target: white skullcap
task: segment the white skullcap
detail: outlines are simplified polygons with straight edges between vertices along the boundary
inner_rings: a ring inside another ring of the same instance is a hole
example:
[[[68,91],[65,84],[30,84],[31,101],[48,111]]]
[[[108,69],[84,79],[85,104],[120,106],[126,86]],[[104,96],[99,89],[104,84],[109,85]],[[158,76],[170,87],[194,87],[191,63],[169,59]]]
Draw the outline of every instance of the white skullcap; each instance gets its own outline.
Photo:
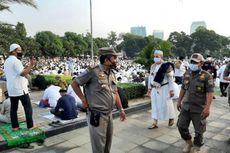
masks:
[[[18,48],[21,48],[20,45],[13,43],[15,44],[11,44],[10,47],[9,53],[10,52],[11,52]]]
[[[163,51],[159,50],[155,50],[154,53],[154,55],[162,55],[163,57]]]

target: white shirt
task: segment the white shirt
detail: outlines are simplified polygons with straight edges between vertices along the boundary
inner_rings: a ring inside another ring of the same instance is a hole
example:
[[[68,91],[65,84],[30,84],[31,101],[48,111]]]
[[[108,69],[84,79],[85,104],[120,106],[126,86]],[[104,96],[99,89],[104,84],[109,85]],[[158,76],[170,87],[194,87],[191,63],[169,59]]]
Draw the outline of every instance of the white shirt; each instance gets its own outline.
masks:
[[[58,100],[61,96],[59,92],[59,91],[61,88],[61,87],[53,85],[50,86],[46,89],[45,89],[42,99],[44,100],[48,99],[48,104],[49,102],[50,107],[55,107],[57,103]]]
[[[227,83],[229,83],[229,81],[223,79],[224,71],[226,67],[226,64],[225,64],[223,65],[222,65],[218,71],[218,75],[220,80],[220,82]]]
[[[15,56],[11,55],[6,60],[4,64],[4,69],[7,81],[7,88],[9,96],[13,97],[18,96],[25,95],[23,94],[28,94],[28,81],[25,77],[21,76],[22,71],[23,73],[24,68],[21,61]]]
[[[68,94],[74,97],[76,102],[78,103],[82,103],[81,99],[76,95],[71,85],[69,85],[67,90],[67,94]]]
[[[186,71],[185,64],[182,62],[179,69],[175,68],[175,76],[182,77],[183,75]]]

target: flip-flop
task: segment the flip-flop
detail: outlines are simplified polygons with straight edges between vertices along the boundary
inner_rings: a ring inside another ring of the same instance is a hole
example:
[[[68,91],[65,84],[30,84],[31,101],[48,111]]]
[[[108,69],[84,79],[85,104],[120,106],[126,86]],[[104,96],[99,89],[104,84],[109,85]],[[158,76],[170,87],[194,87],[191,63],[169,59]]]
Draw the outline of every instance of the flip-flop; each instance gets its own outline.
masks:
[[[54,123],[50,123],[47,125],[54,127],[58,127],[60,125],[55,123]]]
[[[147,128],[150,129],[155,129],[159,127],[155,124],[153,124],[149,127]]]

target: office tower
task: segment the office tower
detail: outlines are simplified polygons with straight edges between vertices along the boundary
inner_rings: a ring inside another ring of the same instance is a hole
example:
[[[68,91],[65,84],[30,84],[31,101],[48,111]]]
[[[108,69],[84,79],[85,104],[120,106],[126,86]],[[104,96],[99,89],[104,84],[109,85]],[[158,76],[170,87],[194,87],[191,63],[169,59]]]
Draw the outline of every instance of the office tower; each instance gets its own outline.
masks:
[[[160,30],[153,30],[153,36],[156,38],[162,39],[163,41],[164,35],[164,31]]]
[[[146,37],[146,27],[142,26],[139,26],[135,27],[131,27],[131,32],[132,34],[144,37]]]
[[[190,30],[190,34],[194,33],[198,27],[202,27],[206,28],[206,24],[205,21],[196,21],[192,22]]]

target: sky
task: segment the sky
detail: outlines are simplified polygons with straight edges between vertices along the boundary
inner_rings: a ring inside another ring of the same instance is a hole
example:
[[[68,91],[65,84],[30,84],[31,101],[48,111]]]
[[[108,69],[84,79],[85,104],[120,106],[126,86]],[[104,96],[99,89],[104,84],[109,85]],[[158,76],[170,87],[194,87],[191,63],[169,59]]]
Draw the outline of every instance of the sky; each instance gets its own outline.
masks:
[[[115,31],[117,34],[130,32],[130,27],[141,26],[146,27],[147,35],[152,35],[153,30],[164,30],[164,39],[167,39],[170,33],[175,31],[179,32],[183,31],[188,34],[190,34],[190,27],[193,21],[205,21],[208,29],[212,30],[221,35],[230,36],[230,23],[229,19],[230,9],[229,10],[230,0],[92,0],[92,14],[93,37],[101,37],[106,38],[111,31]],[[84,34],[90,31],[90,0],[35,0],[38,7],[38,9],[23,5],[11,4],[11,12],[5,11],[0,12],[0,21],[15,24],[18,22],[24,23],[29,36],[34,36],[37,32],[44,31],[51,31],[56,34],[63,36],[65,32],[74,32],[78,34]]]

